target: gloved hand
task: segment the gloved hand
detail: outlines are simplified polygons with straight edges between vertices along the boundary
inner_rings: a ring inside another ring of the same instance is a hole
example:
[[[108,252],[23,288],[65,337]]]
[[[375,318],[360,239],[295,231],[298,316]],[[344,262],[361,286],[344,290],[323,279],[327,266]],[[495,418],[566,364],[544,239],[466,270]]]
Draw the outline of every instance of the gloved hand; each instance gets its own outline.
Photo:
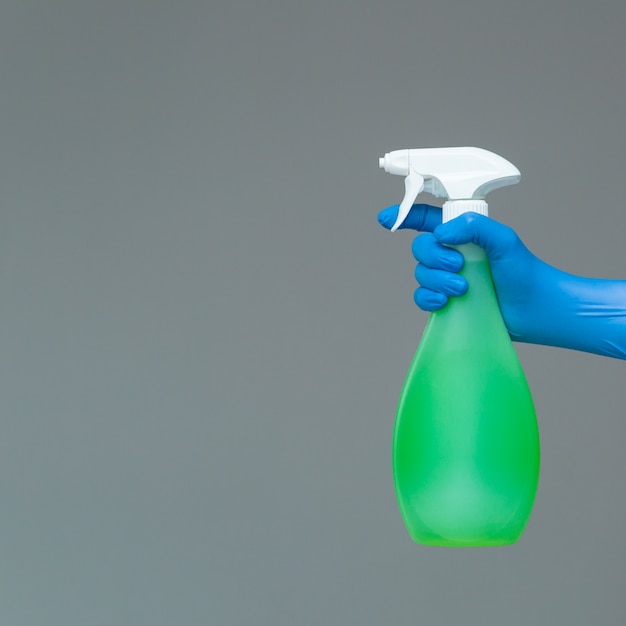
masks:
[[[471,287],[463,277],[457,274],[464,264],[461,253],[443,244],[457,245],[471,242],[485,249],[489,260],[496,293],[503,318],[512,340],[579,350],[626,360],[626,280],[593,279],[571,275],[549,265],[535,256],[512,229],[487,217],[473,213],[466,213],[446,223],[441,224],[441,209],[427,205],[414,205],[402,228],[426,232],[415,239],[412,246],[413,255],[419,262],[414,273],[420,286],[415,293],[415,303],[425,311],[434,311],[446,306],[448,298],[464,294]],[[397,204],[382,211],[378,217],[380,224],[389,230],[394,223],[399,209]]]

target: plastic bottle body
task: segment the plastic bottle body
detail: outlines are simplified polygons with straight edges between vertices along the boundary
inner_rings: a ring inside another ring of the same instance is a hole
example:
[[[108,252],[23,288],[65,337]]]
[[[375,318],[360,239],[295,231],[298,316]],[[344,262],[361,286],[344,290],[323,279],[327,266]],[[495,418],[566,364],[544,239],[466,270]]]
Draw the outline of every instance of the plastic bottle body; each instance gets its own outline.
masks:
[[[419,544],[453,546],[481,546],[511,544],[519,539],[531,514],[539,477],[539,435],[533,402],[525,377],[500,313],[485,252],[471,243],[458,247],[466,259],[462,273],[471,287],[465,295],[451,300],[445,308],[431,315],[406,379],[397,410],[393,443],[393,474],[400,510],[411,537]]]

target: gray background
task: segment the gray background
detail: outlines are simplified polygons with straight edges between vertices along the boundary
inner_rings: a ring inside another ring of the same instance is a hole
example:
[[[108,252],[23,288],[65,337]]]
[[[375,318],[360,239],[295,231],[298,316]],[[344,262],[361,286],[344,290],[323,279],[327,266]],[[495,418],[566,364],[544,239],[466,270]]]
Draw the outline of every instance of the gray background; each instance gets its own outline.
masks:
[[[387,234],[376,223],[377,211],[402,199],[402,181],[377,169],[377,157],[399,147],[478,145],[500,153],[520,167],[523,182],[490,195],[491,215],[515,228],[535,254],[570,272],[604,277],[626,277],[624,182],[626,156],[624,3],[318,0],[314,2],[3,0],[0,10],[0,623],[10,625],[225,625],[394,624],[494,626],[523,624],[612,625],[624,622],[626,437],[624,364],[617,360],[537,346],[517,346],[536,400],[542,438],[542,476],[534,513],[521,543],[507,548],[463,550],[418,547],[409,540],[397,509],[389,464],[393,416],[401,384],[427,318],[413,303],[412,233]]]

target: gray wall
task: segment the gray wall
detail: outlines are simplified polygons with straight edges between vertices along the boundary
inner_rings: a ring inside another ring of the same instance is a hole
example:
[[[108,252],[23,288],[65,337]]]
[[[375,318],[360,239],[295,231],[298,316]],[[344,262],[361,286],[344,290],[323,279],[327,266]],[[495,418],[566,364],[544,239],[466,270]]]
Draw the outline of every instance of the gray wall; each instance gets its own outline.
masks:
[[[520,167],[523,182],[489,197],[493,217],[513,226],[536,254],[565,270],[591,276],[626,277],[624,179],[626,156],[623,3],[365,0],[268,1],[4,0],[0,11],[0,623],[13,626],[415,624],[434,626],[611,625],[624,621],[626,430],[623,362],[539,346],[517,346],[536,400],[542,438],[542,476],[534,514],[521,543],[507,548],[460,550],[418,547],[409,540],[396,507],[390,463],[393,416],[402,381],[428,316],[414,307],[411,233],[388,234],[376,224],[377,210],[402,199],[402,181],[377,169],[377,157],[401,147],[478,145],[498,152]]]

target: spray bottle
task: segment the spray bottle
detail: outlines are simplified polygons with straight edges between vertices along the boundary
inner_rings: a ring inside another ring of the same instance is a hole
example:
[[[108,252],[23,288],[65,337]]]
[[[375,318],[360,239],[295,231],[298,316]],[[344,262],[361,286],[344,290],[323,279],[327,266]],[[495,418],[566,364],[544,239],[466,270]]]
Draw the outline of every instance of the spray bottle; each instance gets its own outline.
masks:
[[[461,273],[470,284],[467,294],[451,299],[445,307],[430,316],[404,384],[397,409],[393,440],[393,475],[399,507],[410,536],[419,544],[446,546],[488,546],[512,544],[520,538],[532,511],[539,478],[539,438],[536,416],[528,384],[500,312],[485,251],[472,243],[454,246],[466,259]],[[487,216],[486,194],[499,187],[517,183],[521,175],[515,166],[496,154],[475,147],[397,150],[389,153],[379,160],[380,167],[390,173],[405,176],[405,193],[392,232],[401,225],[421,190],[446,199],[442,210],[444,223],[469,210]]]

